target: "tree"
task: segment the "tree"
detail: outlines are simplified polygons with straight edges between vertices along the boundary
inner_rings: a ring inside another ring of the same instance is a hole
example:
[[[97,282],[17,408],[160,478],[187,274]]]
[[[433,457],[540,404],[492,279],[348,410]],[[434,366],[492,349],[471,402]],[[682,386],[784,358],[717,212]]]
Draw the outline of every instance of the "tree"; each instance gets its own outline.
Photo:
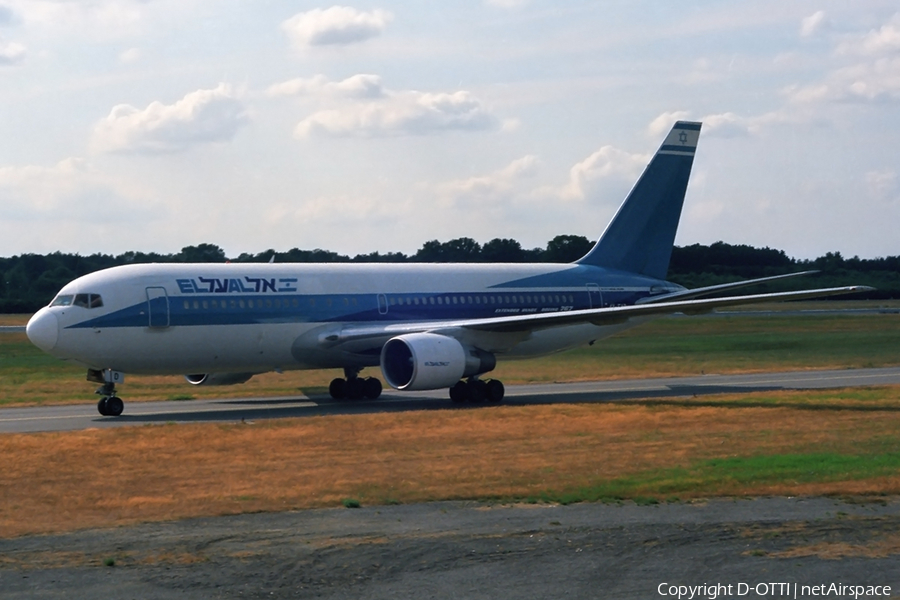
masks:
[[[204,243],[196,246],[187,246],[182,249],[179,255],[175,257],[178,262],[195,263],[224,263],[227,259],[224,250],[213,244]]]
[[[584,236],[572,235],[558,235],[548,242],[544,259],[548,262],[561,263],[569,263],[577,260],[587,254],[593,246],[593,243]]]
[[[477,262],[481,260],[481,246],[472,238],[463,237],[454,239],[442,244],[437,239],[425,243],[412,259],[416,262]]]
[[[525,254],[519,242],[513,239],[507,239],[495,238],[482,246],[481,251],[481,259],[486,262],[492,262],[496,263],[503,262],[512,262],[517,263],[524,262],[525,258]]]

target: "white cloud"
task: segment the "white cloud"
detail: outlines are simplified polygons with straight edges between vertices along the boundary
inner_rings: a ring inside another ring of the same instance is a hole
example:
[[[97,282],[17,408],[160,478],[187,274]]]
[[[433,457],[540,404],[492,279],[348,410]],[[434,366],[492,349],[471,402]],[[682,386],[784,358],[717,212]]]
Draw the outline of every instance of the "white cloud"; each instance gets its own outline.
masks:
[[[887,199],[889,200],[897,198],[898,184],[896,171],[893,169],[884,169],[867,172],[864,177],[866,185],[872,197],[882,200]]]
[[[80,1],[32,0],[11,0],[10,2],[26,26],[36,26],[57,31],[66,31],[81,34],[87,33],[94,38],[114,38],[132,34],[137,31],[150,8],[146,2],[139,0],[102,0]]]
[[[604,180],[635,181],[650,160],[650,155],[629,153],[608,145],[601,148],[582,161],[573,166],[570,170],[568,183],[563,189],[560,196],[564,199],[573,199],[580,200],[590,198],[597,195],[598,185]]]
[[[807,17],[802,20],[800,30],[800,35],[803,37],[810,37],[822,29],[826,23],[826,17],[824,12],[820,10]]]
[[[305,138],[315,134],[341,137],[369,137],[415,135],[451,130],[483,130],[496,129],[499,125],[498,119],[473,95],[465,91],[450,93],[423,93],[415,91],[400,92],[386,92],[382,99],[365,103],[354,103],[340,108],[323,110],[315,113],[300,122],[295,129],[295,137]]]
[[[804,86],[794,86],[787,88],[785,92],[791,101],[797,103],[895,101],[900,100],[900,56],[875,59],[836,69],[827,75],[824,81]]]
[[[317,75],[311,78],[298,78],[270,86],[266,91],[270,96],[296,95],[309,95],[313,96],[328,95],[341,96],[351,98],[375,98],[384,96],[385,92],[379,76],[368,74],[357,74],[338,82],[333,82],[323,75]]]
[[[650,137],[657,138],[669,132],[676,121],[690,119],[690,113],[683,111],[664,112],[657,117],[648,125],[647,132]]]
[[[787,86],[783,92],[792,103],[806,105],[818,103],[841,102],[876,102],[900,100],[900,13],[894,15],[882,26],[866,33],[844,36],[833,52],[834,67],[816,82]]]
[[[97,221],[98,215],[102,215],[102,221],[120,222],[126,220],[146,218],[143,212],[149,210],[150,206],[146,198],[137,198],[126,192],[116,183],[80,158],[68,158],[51,167],[29,165],[18,167],[12,166],[0,167],[0,197],[4,198],[0,206],[1,221],[24,222],[48,222],[71,221],[79,223],[89,223]]]
[[[0,66],[8,66],[17,64],[23,61],[26,55],[26,47],[21,44],[13,42],[0,42]]]
[[[497,204],[505,200],[511,200],[518,193],[522,193],[519,186],[525,182],[532,179],[537,172],[539,163],[538,158],[530,154],[513,161],[504,168],[484,176],[473,177],[444,183],[437,186],[437,192],[445,204],[454,205],[480,205],[484,203]]]
[[[142,51],[138,48],[130,48],[120,53],[119,58],[119,62],[123,64],[128,64],[136,62],[142,58]]]
[[[529,0],[485,0],[485,4],[496,7],[505,9],[518,8],[523,6],[527,4]]]
[[[728,111],[727,113],[707,115],[701,119],[703,132],[707,135],[712,135],[720,137],[733,137],[747,135],[751,132],[752,120],[738,116]]]
[[[380,34],[393,18],[391,13],[378,9],[368,12],[360,11],[351,7],[333,6],[327,9],[316,9],[298,14],[282,23],[282,29],[287,33],[295,47],[302,48],[313,46],[351,44],[367,40]]]
[[[706,115],[698,120],[702,123],[702,130],[705,135],[713,135],[719,137],[732,137],[746,135],[755,131],[759,126],[761,118],[744,118],[730,112]],[[647,132],[650,137],[654,139],[660,138],[668,133],[676,122],[680,120],[693,120],[692,114],[686,111],[677,111],[662,113],[648,125]]]
[[[877,30],[872,30],[865,34],[851,37],[839,45],[836,50],[837,55],[857,55],[873,57],[888,55],[900,51],[900,13],[894,15],[887,23]]]
[[[93,148],[105,152],[140,153],[153,154],[179,152],[199,143],[222,142],[232,139],[240,127],[250,120],[242,102],[234,96],[229,86],[223,83],[211,90],[200,90],[188,94],[182,99],[171,105],[153,102],[144,111],[125,104],[114,107],[108,116],[96,125],[93,134]]]

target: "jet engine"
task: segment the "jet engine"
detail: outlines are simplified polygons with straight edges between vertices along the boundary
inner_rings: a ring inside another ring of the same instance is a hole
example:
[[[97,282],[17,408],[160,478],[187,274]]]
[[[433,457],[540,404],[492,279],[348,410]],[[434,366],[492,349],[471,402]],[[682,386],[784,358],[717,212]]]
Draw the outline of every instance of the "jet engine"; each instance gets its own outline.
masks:
[[[491,371],[497,363],[493,354],[463,344],[451,337],[429,333],[416,333],[398,336],[391,339],[383,346],[381,354],[381,368],[385,379],[389,385],[400,390],[424,390],[446,388],[456,384],[461,378]]]
[[[255,373],[214,373],[212,374],[188,374],[183,377],[192,385],[214,386],[239,384],[248,381]]]

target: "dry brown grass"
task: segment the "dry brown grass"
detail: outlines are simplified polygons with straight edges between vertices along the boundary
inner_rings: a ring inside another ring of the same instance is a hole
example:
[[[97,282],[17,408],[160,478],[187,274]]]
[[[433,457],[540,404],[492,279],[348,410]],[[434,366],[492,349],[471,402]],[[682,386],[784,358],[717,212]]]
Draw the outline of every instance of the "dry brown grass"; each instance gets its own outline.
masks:
[[[452,499],[523,498],[549,490],[576,489],[630,474],[680,466],[711,458],[765,454],[817,452],[856,453],[879,440],[893,440],[900,429],[899,389],[886,390],[884,410],[812,410],[802,407],[727,406],[745,396],[721,397],[722,406],[608,404],[563,405],[317,417],[246,424],[153,426],[58,433],[7,435],[0,437],[0,537],[187,517],[332,506],[351,496],[366,504]],[[785,483],[743,486],[730,482],[679,496],[759,494],[900,493],[900,474],[869,479],[805,484]]]

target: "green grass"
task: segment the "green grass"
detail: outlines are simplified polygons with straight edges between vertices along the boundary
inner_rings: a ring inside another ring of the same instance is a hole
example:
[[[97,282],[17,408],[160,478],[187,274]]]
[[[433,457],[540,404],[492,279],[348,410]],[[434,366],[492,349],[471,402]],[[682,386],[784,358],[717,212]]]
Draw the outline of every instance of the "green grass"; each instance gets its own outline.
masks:
[[[615,501],[630,499],[639,504],[655,503],[668,497],[680,497],[688,493],[695,496],[716,496],[763,485],[783,484],[793,486],[809,483],[861,480],[897,474],[900,470],[900,450],[885,453],[852,455],[833,453],[787,454],[717,458],[695,462],[691,466],[652,470],[597,483],[589,487],[563,491],[548,490],[532,500],[565,504],[580,502]],[[895,448],[900,440],[892,440]]]

